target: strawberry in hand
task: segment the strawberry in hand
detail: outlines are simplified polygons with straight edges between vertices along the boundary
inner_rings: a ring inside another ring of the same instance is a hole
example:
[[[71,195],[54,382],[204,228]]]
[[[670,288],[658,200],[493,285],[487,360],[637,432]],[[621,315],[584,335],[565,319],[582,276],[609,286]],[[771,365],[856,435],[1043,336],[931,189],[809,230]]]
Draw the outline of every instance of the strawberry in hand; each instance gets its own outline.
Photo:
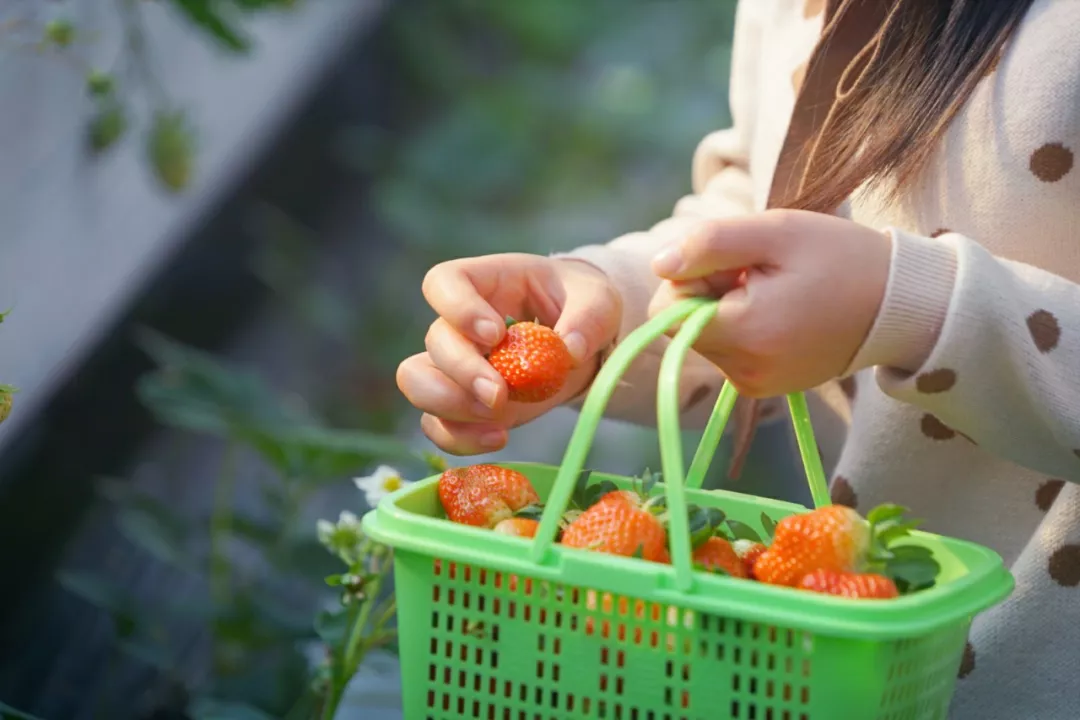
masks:
[[[552,329],[535,322],[517,322],[507,317],[507,331],[501,342],[493,348],[488,356],[488,361],[505,380],[509,390],[508,399],[515,402],[532,403],[542,402],[552,398],[562,389],[573,366],[573,360],[562,338]]]

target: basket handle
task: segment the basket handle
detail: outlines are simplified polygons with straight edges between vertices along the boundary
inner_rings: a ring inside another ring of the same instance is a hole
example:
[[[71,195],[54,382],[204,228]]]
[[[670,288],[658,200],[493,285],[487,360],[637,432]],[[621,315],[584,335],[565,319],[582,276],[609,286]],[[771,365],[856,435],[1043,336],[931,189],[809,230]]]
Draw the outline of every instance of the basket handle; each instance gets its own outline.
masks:
[[[557,533],[560,520],[568,505],[586,460],[605,409],[619,382],[634,359],[673,325],[683,320],[696,310],[710,302],[708,298],[690,298],[668,308],[629,334],[615,348],[596,376],[581,408],[578,421],[571,436],[550,493],[532,544],[531,552],[533,561],[539,564],[548,559],[548,554]]]
[[[657,399],[657,414],[663,477],[669,517],[669,531],[676,588],[683,592],[691,592],[694,584],[691,543],[685,494],[685,487],[700,487],[724,428],[736,395],[733,385],[726,381],[692,463],[690,477],[685,479],[680,423],[679,385],[686,356],[703,329],[715,316],[716,300],[694,310],[672,341],[665,353],[659,371]],[[815,506],[831,504],[804,394],[790,393],[787,398],[801,456]]]
[[[689,531],[684,486],[699,487],[715,453],[736,398],[734,387],[726,381],[692,463],[688,483],[684,483],[681,436],[679,425],[678,386],[685,358],[692,344],[715,314],[717,299],[689,298],[667,309],[627,336],[615,349],[597,375],[586,398],[557,474],[531,548],[533,561],[539,564],[548,559],[561,517],[569,503],[606,407],[620,379],[635,358],[676,323],[687,320],[665,352],[659,373],[657,403],[663,479],[671,524],[670,531],[675,549],[673,557],[677,583],[681,590],[689,591],[693,584]],[[800,451],[816,505],[829,504],[820,458],[810,423],[804,396],[798,392],[788,397]]]

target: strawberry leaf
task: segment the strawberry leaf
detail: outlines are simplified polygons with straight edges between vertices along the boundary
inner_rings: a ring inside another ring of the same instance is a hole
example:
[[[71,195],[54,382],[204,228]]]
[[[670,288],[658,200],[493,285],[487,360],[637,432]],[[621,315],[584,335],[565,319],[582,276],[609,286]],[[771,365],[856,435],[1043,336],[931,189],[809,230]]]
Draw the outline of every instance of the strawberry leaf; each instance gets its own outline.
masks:
[[[762,539],[758,533],[752,528],[744,523],[731,519],[727,519],[726,524],[736,540],[749,540],[755,542],[761,543]]]
[[[508,315],[504,319],[505,326],[508,328],[517,323],[517,321],[512,317]]]
[[[661,479],[660,473],[654,473],[647,468],[646,468],[640,479],[641,492],[644,497],[650,494],[656,485]]]
[[[774,535],[777,524],[776,521],[763,512],[760,517],[763,529],[766,534],[769,541],[771,541]]]
[[[540,520],[544,510],[544,506],[539,504],[530,504],[518,510],[514,515],[516,517],[531,519],[539,521]]]
[[[688,521],[692,547],[697,548],[715,534],[717,527],[726,520],[724,513],[717,508],[703,508],[692,504],[688,510]]]
[[[907,508],[894,504],[883,504],[870,511],[866,518],[870,524],[877,526],[887,521],[901,517],[907,512]]]
[[[639,544],[635,550],[632,554],[631,557],[639,559],[643,559],[644,548],[643,544]]]
[[[891,557],[884,562],[882,573],[893,580],[901,594],[908,594],[935,586],[941,568],[929,548],[913,545],[905,545],[890,549]]]
[[[578,509],[585,510],[595,504],[605,495],[618,489],[614,483],[608,480],[589,485],[592,470],[584,470],[578,477],[571,503]]]

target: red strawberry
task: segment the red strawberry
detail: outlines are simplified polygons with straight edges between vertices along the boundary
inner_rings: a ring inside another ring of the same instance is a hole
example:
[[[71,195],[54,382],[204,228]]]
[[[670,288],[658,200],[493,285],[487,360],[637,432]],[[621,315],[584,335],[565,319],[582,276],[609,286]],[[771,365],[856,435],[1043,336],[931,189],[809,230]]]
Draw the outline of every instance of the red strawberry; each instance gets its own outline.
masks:
[[[512,517],[514,512],[534,503],[539,503],[539,497],[528,478],[513,469],[484,464],[447,470],[440,477],[438,485],[439,498],[448,517],[451,521],[474,526],[492,528],[501,521]]]
[[[713,571],[720,570],[730,576],[740,578],[747,578],[748,574],[744,562],[737,554],[731,543],[721,537],[713,536],[693,551],[692,560],[697,565],[702,565],[707,570]]]
[[[508,384],[510,401],[529,403],[541,402],[550,399],[561,390],[572,367],[573,361],[563,340],[551,329],[534,322],[515,322],[509,319],[505,338],[489,353],[488,360]]]
[[[797,586],[801,589],[830,595],[860,599],[887,599],[899,597],[899,593],[896,585],[891,579],[882,575],[870,573],[848,573],[829,570],[819,570],[804,576]]]
[[[658,518],[645,507],[640,496],[636,492],[623,490],[608,493],[569,524],[562,536],[562,544],[570,547],[586,549],[622,556],[637,556],[653,562],[669,562],[667,547],[666,530]]]
[[[502,520],[493,527],[495,532],[517,537],[530,538],[534,537],[539,526],[539,521],[530,518],[516,517],[513,517]]]
[[[754,578],[754,568],[757,561],[760,557],[768,548],[766,545],[749,540],[741,539],[733,542],[733,548],[743,563],[746,569],[748,577]]]
[[[754,566],[755,578],[766,583],[793,587],[805,576],[817,570],[830,570],[842,572],[852,572],[860,569],[867,557],[871,537],[869,524],[855,510],[834,504],[803,514],[785,517],[777,523],[771,547],[759,556]]]

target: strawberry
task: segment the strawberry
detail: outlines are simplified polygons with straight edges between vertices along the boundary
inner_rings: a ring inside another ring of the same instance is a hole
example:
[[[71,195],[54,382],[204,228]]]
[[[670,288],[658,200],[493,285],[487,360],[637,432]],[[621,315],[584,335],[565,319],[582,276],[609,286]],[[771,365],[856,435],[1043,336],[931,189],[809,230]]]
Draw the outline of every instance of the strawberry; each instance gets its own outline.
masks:
[[[563,340],[551,329],[534,322],[516,322],[508,318],[506,336],[488,355],[488,360],[504,379],[509,387],[509,399],[516,402],[531,403],[542,402],[555,396],[562,388],[573,365],[573,361]]]
[[[848,573],[829,570],[818,570],[805,576],[798,584],[799,589],[841,597],[861,599],[887,599],[899,597],[899,592],[895,583],[889,578],[879,574],[869,573]]]
[[[634,556],[655,562],[669,562],[667,547],[666,531],[660,520],[652,513],[639,494],[632,491],[621,490],[607,493],[593,505],[583,512],[564,530],[561,543],[567,546],[629,557]]]
[[[759,556],[754,566],[754,573],[757,579],[768,584],[794,586],[805,576],[817,570],[830,570],[842,572],[852,572],[860,569],[866,559],[871,539],[869,524],[856,511],[844,506],[833,505],[820,508],[811,512],[785,517],[777,523],[771,547]]]
[[[730,542],[720,536],[713,536],[707,540],[693,551],[692,561],[707,571],[720,571],[730,576],[740,578],[747,578],[748,574],[744,562],[738,555]]]
[[[539,497],[528,478],[514,470],[493,465],[484,464],[467,467],[450,469],[441,474],[438,484],[439,497],[447,516],[451,521],[474,526],[492,528],[500,522],[512,517],[515,512],[531,504],[539,503]]]
[[[740,539],[733,542],[733,548],[743,563],[748,577],[755,578],[754,572],[754,568],[758,559],[769,548],[765,545],[751,540]]]
[[[534,537],[539,526],[539,522],[535,519],[520,517],[511,517],[500,521],[494,527],[495,532],[512,536],[526,538],[530,538]]]

